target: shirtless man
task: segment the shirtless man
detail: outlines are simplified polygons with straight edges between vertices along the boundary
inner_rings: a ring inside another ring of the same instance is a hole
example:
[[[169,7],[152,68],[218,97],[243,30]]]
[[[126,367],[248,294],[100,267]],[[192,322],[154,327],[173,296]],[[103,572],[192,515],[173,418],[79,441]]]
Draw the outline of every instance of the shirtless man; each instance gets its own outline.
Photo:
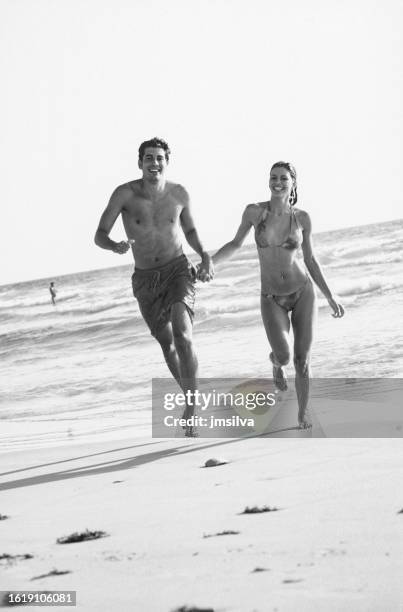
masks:
[[[195,392],[197,384],[197,361],[192,342],[192,327],[194,311],[196,269],[183,253],[180,232],[181,227],[188,243],[201,258],[197,277],[203,281],[209,281],[214,274],[212,261],[208,253],[204,251],[193,222],[188,194],[183,186],[167,181],[165,176],[169,160],[170,149],[166,142],[156,137],[140,144],[138,165],[142,173],[142,178],[121,185],[116,188],[101,218],[95,236],[95,243],[100,247],[121,255],[126,253],[131,245],[136,268],[132,277],[133,292],[138,301],[141,313],[151,332],[161,346],[168,368],[184,392]],[[112,227],[121,213],[128,241],[115,242],[108,237]],[[183,417],[187,419],[195,413],[192,401],[185,409]],[[193,428],[186,428],[186,435],[193,435]]]

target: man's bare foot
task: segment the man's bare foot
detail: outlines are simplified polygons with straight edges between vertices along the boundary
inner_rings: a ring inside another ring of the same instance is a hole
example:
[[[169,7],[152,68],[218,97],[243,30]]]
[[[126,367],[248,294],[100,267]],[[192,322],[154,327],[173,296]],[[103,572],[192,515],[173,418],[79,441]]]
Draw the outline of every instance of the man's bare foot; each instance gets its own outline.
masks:
[[[184,411],[181,418],[186,420],[186,424],[181,425],[185,432],[185,437],[199,437],[199,435],[194,424],[194,411],[193,407],[187,407]]]
[[[195,426],[186,426],[185,429],[185,437],[190,437],[194,438],[199,437],[199,435]]]
[[[185,419],[187,421],[193,417],[194,415],[194,411],[192,407],[187,406],[184,411],[182,415],[181,419]],[[183,429],[185,429],[189,426],[187,425],[182,425]]]
[[[312,428],[312,423],[309,412],[307,409],[304,414],[299,414],[298,417],[298,428],[301,429],[308,429]]]

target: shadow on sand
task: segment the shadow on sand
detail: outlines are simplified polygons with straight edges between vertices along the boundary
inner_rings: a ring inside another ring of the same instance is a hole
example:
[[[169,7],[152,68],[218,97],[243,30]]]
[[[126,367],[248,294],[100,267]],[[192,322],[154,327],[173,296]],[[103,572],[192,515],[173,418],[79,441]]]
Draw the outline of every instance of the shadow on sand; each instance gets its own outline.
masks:
[[[0,483],[0,491],[20,488],[86,476],[103,474],[132,469],[173,456],[178,456],[198,451],[205,450],[236,443],[241,443],[252,438],[269,437],[270,433],[242,438],[229,439],[207,443],[198,443],[191,448],[187,448],[183,445],[174,446],[170,448],[149,452],[128,458],[119,458],[60,471],[52,471],[47,473]],[[0,476],[4,476],[57,465],[104,455],[112,454],[142,447],[163,444],[167,440],[157,441],[109,450],[48,463],[41,464],[3,473]]]

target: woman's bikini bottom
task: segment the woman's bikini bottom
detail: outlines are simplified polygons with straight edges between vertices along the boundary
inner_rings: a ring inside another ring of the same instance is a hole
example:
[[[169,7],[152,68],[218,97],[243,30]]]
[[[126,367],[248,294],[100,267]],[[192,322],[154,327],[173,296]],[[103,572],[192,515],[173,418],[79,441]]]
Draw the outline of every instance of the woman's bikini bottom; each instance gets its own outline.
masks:
[[[294,309],[297,303],[303,294],[308,288],[312,283],[311,279],[307,276],[303,286],[296,291],[290,294],[284,295],[262,294],[263,297],[267,298],[272,299],[281,307],[287,312],[288,312]]]

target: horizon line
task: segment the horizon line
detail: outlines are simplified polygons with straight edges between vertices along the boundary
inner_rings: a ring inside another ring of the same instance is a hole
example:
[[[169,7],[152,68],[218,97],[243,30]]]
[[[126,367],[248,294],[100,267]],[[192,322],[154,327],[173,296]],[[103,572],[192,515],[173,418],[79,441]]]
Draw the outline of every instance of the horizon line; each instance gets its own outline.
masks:
[[[5,282],[5,283],[0,282],[0,289],[9,286],[41,281],[46,282],[57,278],[59,279],[77,274],[94,273],[103,270],[122,268],[132,266],[134,262],[125,264],[78,270],[71,272],[41,277],[37,277],[18,281]],[[403,217],[386,221],[382,221],[350,226],[345,226],[329,230],[325,230],[318,232],[314,232],[312,236],[319,236],[328,233],[337,232],[343,230],[347,230],[391,223],[399,221],[403,221]],[[194,253],[194,251],[188,251],[183,250],[186,255]],[[220,247],[214,247],[208,250],[209,253]],[[243,248],[253,245],[247,244],[240,247]]]

